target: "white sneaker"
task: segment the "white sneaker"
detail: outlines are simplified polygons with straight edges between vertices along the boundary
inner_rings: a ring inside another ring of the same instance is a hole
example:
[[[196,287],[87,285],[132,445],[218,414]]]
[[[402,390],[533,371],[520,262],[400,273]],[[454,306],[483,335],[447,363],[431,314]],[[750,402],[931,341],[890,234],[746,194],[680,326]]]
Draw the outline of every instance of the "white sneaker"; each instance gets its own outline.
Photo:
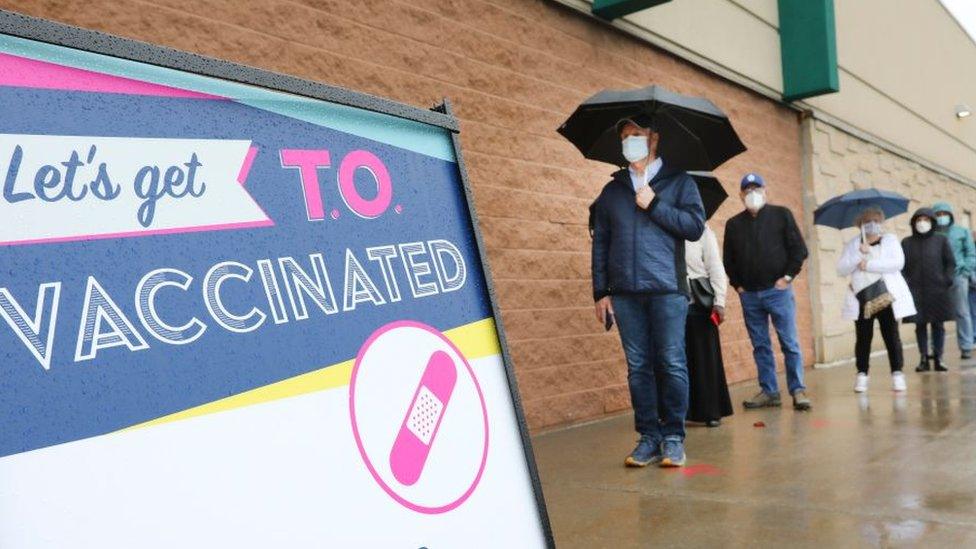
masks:
[[[868,375],[864,373],[858,373],[856,377],[854,388],[854,392],[859,393],[863,393],[867,391],[868,387]]]
[[[903,392],[907,390],[907,385],[904,374],[899,371],[892,373],[892,387],[893,391],[898,392]]]

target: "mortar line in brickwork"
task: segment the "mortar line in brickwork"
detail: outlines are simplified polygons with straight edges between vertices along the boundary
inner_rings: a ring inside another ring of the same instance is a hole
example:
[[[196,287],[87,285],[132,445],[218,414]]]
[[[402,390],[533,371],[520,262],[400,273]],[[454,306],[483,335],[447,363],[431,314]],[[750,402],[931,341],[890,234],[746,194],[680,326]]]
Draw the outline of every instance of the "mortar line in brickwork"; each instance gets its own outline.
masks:
[[[532,165],[544,167],[548,169],[554,169],[566,171],[576,175],[588,172],[587,168],[588,164],[577,164],[578,168],[564,163],[548,164],[532,160],[502,155],[489,152],[480,151],[466,146],[464,150],[465,155],[476,154]],[[606,180],[600,183],[600,188],[610,179],[608,174]],[[462,131],[461,138],[465,139],[465,135]],[[583,162],[582,158],[574,161]]]
[[[590,282],[590,277],[580,278],[537,278],[515,277],[498,277],[494,277],[494,281],[499,282],[523,282],[527,281],[534,282]]]
[[[544,253],[563,254],[574,254],[590,256],[590,251],[589,249],[577,251],[575,250],[531,250],[528,248],[514,248],[507,246],[496,246],[491,249],[494,250],[499,250],[507,252],[512,252],[535,251]],[[478,215],[479,219],[482,215]],[[589,265],[585,268],[589,269]]]
[[[512,132],[534,138],[540,138],[569,147],[569,143],[563,138],[557,134],[554,126],[552,131],[552,135],[544,135],[523,131],[518,131],[514,128],[470,118],[457,117],[459,121],[465,122],[479,124],[498,129],[508,132]],[[566,113],[561,113],[561,116],[565,116]]]
[[[282,2],[300,6],[314,12],[326,14],[332,18],[346,21],[353,25],[368,30],[376,30],[400,37],[411,42],[442,51],[452,57],[513,74],[525,79],[574,93],[586,93],[586,90],[569,87],[513,70],[500,65],[495,65],[473,58],[464,56],[438,46],[421,41],[391,29],[372,26],[331,12],[327,12],[294,0],[281,0]],[[177,12],[264,35],[288,42],[294,42],[301,45],[333,54],[345,58],[399,71],[408,74],[418,76],[415,72],[373,62],[367,58],[348,55],[308,41],[294,40],[276,33],[263,31],[236,23],[209,19],[192,12],[183,9],[166,6],[161,7]],[[421,77],[453,86],[510,102],[523,104],[506,97],[485,92],[476,88],[471,88],[432,76],[419,74]],[[148,3],[143,0],[135,0],[141,3]],[[541,110],[546,110],[540,108],[536,105],[531,105]]]
[[[435,16],[448,21],[451,25],[463,27],[500,41],[512,44],[519,48],[535,52],[547,57],[569,63],[578,64],[578,59],[563,58],[552,54],[544,50],[503,37],[471,26],[457,19],[451,19],[439,13],[431,11],[419,6],[397,2],[400,4]],[[635,87],[646,85],[646,82],[636,82],[624,79],[609,72],[592,71],[603,79],[611,79],[620,83],[625,87]],[[593,44],[550,26],[546,26],[554,32],[571,38],[575,41],[591,49]],[[674,75],[668,75],[672,80],[693,88],[700,88],[696,83]],[[482,2],[483,4],[494,7],[505,13],[527,21],[526,19],[509,11],[505,7],[489,2]],[[669,52],[662,50],[651,44],[649,50],[654,52],[654,55],[662,55],[672,57],[677,57]],[[619,55],[610,53],[609,55],[622,61],[631,62],[629,58]],[[699,70],[698,66],[690,65],[690,69]],[[742,89],[743,92],[749,92],[749,89]],[[642,48],[649,44],[641,44]],[[589,92],[595,90],[585,90]],[[542,80],[546,82],[552,81]]]
[[[281,0],[282,2],[300,6],[306,9],[327,15],[331,18],[346,21],[356,26],[369,30],[378,30],[430,48],[442,51],[454,57],[470,61],[522,76],[534,81],[574,92],[585,91],[540,78],[528,76],[524,73],[519,72],[500,65],[495,65],[472,57],[468,57],[432,43],[421,41],[409,35],[396,32],[395,28],[374,26],[354,19],[319,9],[296,0]],[[399,5],[429,13],[433,13],[418,7],[397,1]],[[434,13],[445,20],[450,20],[438,14]],[[462,24],[453,26],[467,26]]]
[[[547,365],[530,367],[522,366],[520,368],[520,376],[530,372],[534,372],[551,369],[573,367],[597,364],[621,362],[624,360],[624,356],[621,351],[620,356],[614,356],[604,359],[573,362],[567,362],[545,363]]]
[[[586,227],[587,223],[581,220],[579,223],[556,222],[547,220],[540,220],[520,217],[499,215],[494,215],[485,213],[483,214],[479,212],[479,219],[494,219],[515,221],[523,223],[543,224],[556,226],[573,227]]]
[[[541,164],[548,166],[572,165],[580,166],[575,173],[587,171],[585,167],[587,165],[581,156],[575,153],[571,153],[567,147],[567,153],[558,154],[550,154],[556,164]],[[479,152],[501,158],[516,160],[522,160],[529,163],[540,163],[531,159],[488,152],[474,148],[474,145],[470,144],[465,147],[465,152]],[[468,124],[476,124],[490,126],[484,123],[468,120]],[[482,140],[477,140],[475,144],[480,145]],[[463,123],[466,119],[460,119]],[[462,125],[462,137],[464,135]],[[488,142],[488,139],[483,140]],[[609,181],[609,174],[607,178]]]
[[[506,187],[490,183],[481,183],[476,186],[480,188],[491,188],[501,190],[508,192],[517,191],[517,192],[543,196],[547,198],[552,198],[555,193],[547,193],[547,192],[530,189],[511,187]],[[555,194],[555,196],[567,198],[588,204],[588,203],[592,202],[592,198],[586,198],[568,194]]]
[[[713,77],[714,73],[687,60],[661,47],[624,32],[631,39],[635,41],[637,46],[642,49],[667,58],[676,64],[681,63],[688,67],[692,72],[706,72],[706,76]],[[559,28],[549,25],[544,26],[550,30],[584,46],[589,49],[600,48],[601,55],[629,63],[633,61],[631,58],[608,51],[599,44],[592,43]],[[521,14],[510,10],[506,7],[492,2],[480,2],[487,5],[492,6],[516,18],[524,21],[532,26],[539,26],[538,22],[525,17]],[[736,88],[746,91],[753,91],[746,87],[719,76],[723,83],[732,85]],[[690,84],[692,83],[676,75],[669,75],[676,81]],[[640,86],[641,83],[625,81],[630,86]],[[526,45],[521,46],[539,51],[545,51]],[[611,26],[607,28],[612,31],[623,32]],[[563,60],[571,62],[579,61],[567,58]],[[601,72],[598,74],[610,74]]]
[[[600,189],[596,187],[593,192],[584,196],[580,196],[576,194],[550,193],[546,193],[543,191],[536,191],[551,198],[553,196],[561,198],[571,198],[581,200],[588,203],[591,202],[599,195]],[[508,191],[519,190],[524,190],[518,187],[510,187],[500,184],[478,183],[476,182],[471,185],[475,189],[487,186],[491,186],[497,189]],[[477,197],[477,190],[474,191]]]
[[[554,341],[565,339],[572,339],[577,340],[585,336],[594,334],[592,332],[584,331],[580,331],[575,333],[569,333],[562,336],[544,337],[535,337],[530,339],[537,342],[541,341],[550,343]],[[530,340],[528,339],[517,339],[512,341],[524,343]],[[564,328],[566,323],[550,323],[553,324],[559,324],[559,328]],[[511,324],[512,320],[509,318],[506,322],[506,324]],[[503,310],[502,316],[504,319],[507,315]],[[593,325],[598,321],[592,320]],[[518,330],[511,330],[513,333]],[[617,340],[619,343],[619,336]]]
[[[621,384],[615,384],[606,386],[594,388],[585,389],[552,395],[544,397],[541,397],[523,401],[524,404],[528,405],[537,402],[542,402],[556,398],[560,398],[583,394],[590,393],[602,393],[609,389],[624,386]]]
[[[798,112],[810,107],[802,102],[792,103],[783,103],[780,92],[731,67],[715,61],[683,46],[679,43],[664,36],[640,27],[623,18],[612,22],[605,23],[608,27],[616,30],[628,36],[637,43],[662,52],[673,59],[678,64],[686,67],[691,71],[702,72],[738,90],[756,95],[766,100],[768,103]],[[589,4],[583,0],[553,0],[594,20],[598,20],[591,12]],[[576,37],[566,32],[571,37]]]
[[[564,339],[578,339],[584,337],[611,337],[611,333],[589,332],[578,334],[569,334],[540,337],[517,338],[509,337],[508,339],[509,343],[520,343],[543,342]],[[614,334],[613,338],[616,342],[617,338]],[[509,331],[509,335],[513,334],[513,332]]]
[[[529,248],[506,248],[506,250],[514,250],[534,252],[545,252],[550,251],[534,248]],[[491,252],[500,248],[496,248],[489,245],[486,248]],[[572,252],[572,250],[551,250],[555,253],[560,252]],[[586,252],[588,256],[590,252]]]
[[[504,313],[544,312],[563,311],[574,311],[585,310],[589,311],[593,309],[593,305],[587,305],[583,306],[552,307],[510,308],[504,308]]]
[[[446,21],[452,26],[459,27],[484,35],[501,42],[511,44],[518,48],[534,52],[544,57],[557,60],[565,63],[576,64],[580,60],[561,57],[544,50],[482,30],[457,19],[452,19],[441,14],[416,5],[397,2],[399,4],[437,17]],[[605,79],[611,79],[626,87],[631,86],[639,86],[640,84],[611,73],[588,68],[593,74]],[[517,14],[512,13],[502,6],[488,2],[480,2],[483,4],[494,7],[500,11],[532,24],[533,23]],[[557,28],[546,26],[554,32],[571,37],[575,41],[590,48],[594,45],[571,35],[567,35]]]
[[[521,222],[536,224],[544,224],[556,226],[577,227],[586,227],[587,223],[585,217],[587,214],[583,213],[580,217],[583,218],[576,222],[552,221],[545,219],[539,219],[495,214],[479,212],[478,218],[487,218],[513,220]]]
[[[489,93],[479,89],[460,85],[455,82],[428,75],[419,75],[415,72],[354,57],[322,47],[287,39],[280,36],[235,23],[211,19],[186,10],[153,4],[142,0],[133,0],[137,3],[172,12],[210,23],[226,26],[269,38],[282,43],[293,43],[302,48],[325,53],[341,58],[372,66],[383,70],[412,76],[439,83],[445,86],[468,91],[488,97],[495,98],[518,105],[530,105],[539,110],[544,110],[535,105],[519,102],[506,97]],[[295,75],[315,81],[318,81],[318,77],[311,75]],[[553,114],[565,114],[555,111],[547,111]],[[247,62],[237,61],[247,64]]]
[[[505,251],[532,252],[567,254],[575,254],[589,256],[591,252],[587,251],[563,250],[541,249],[536,249],[521,247],[488,247],[492,250]],[[485,217],[479,214],[479,218]]]
[[[817,109],[812,109],[812,117],[816,121],[829,127],[833,130],[841,132],[875,146],[884,151],[916,164],[921,168],[931,171],[970,187],[976,187],[976,180],[971,179],[946,167],[942,166],[885,139],[874,135],[869,132]],[[826,154],[835,155],[828,150]]]
[[[559,144],[568,146],[568,142],[556,133],[556,128],[560,122],[558,122],[551,127],[551,135],[523,130],[519,129],[523,126],[511,127],[493,123],[473,118],[468,118],[456,115],[459,121],[474,124],[480,124],[492,128],[519,135],[523,135],[532,138],[539,138]],[[551,111],[537,108],[536,105],[518,102],[513,100],[505,100],[519,106],[525,106],[535,108],[540,111],[553,114],[558,114],[561,121],[569,110],[568,108],[566,112]],[[477,91],[475,91],[487,97],[498,98],[496,96]]]
[[[579,160],[581,166],[590,166],[590,169],[568,166],[564,164],[547,164],[535,161],[500,155],[488,152],[482,152],[464,147],[464,153],[467,157],[472,154],[488,156],[489,157],[539,166],[549,169],[564,171],[577,175],[582,172],[584,173],[595,169],[589,164],[582,164],[583,160]],[[463,132],[461,134],[462,139],[466,138]]]

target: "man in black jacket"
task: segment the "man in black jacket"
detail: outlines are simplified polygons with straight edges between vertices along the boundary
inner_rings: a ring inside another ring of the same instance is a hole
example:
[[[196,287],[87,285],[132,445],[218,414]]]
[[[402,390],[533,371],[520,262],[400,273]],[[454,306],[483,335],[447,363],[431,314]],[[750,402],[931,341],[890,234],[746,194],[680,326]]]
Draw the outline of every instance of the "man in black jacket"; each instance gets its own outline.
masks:
[[[652,121],[643,116],[617,124],[623,155],[630,164],[628,168],[618,171],[604,188],[593,207],[592,276],[596,318],[603,323],[616,319],[628,366],[628,382],[635,415],[635,428],[641,436],[637,446],[625,460],[626,466],[641,467],[648,465],[680,466],[685,463],[684,430],[689,394],[684,332],[689,299],[684,260],[685,240],[698,240],[704,231],[704,210],[698,190],[692,178],[682,170],[670,166],[655,154],[659,135],[651,129]]]
[[[771,317],[784,355],[788,387],[796,410],[808,410],[812,406],[805,394],[803,379],[803,360],[798,340],[795,299],[791,282],[799,273],[808,252],[792,213],[785,207],[766,204],[766,188],[763,177],[751,172],[743,178],[740,185],[740,194],[747,209],[727,221],[724,242],[724,263],[731,285],[739,294],[757,368],[761,392],[743,403],[746,408],[781,406],[775,363],[768,326]]]

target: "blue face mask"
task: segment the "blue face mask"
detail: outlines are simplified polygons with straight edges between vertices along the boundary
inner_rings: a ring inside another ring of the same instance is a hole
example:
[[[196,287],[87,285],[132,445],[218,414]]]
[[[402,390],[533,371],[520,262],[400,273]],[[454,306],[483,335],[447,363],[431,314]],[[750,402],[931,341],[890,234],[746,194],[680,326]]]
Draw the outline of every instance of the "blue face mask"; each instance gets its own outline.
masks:
[[[864,232],[867,236],[874,236],[882,234],[883,230],[883,226],[878,222],[874,221],[870,221],[863,224],[862,228]]]
[[[949,225],[951,221],[951,217],[948,215],[937,215],[936,220],[938,225],[943,227]]]

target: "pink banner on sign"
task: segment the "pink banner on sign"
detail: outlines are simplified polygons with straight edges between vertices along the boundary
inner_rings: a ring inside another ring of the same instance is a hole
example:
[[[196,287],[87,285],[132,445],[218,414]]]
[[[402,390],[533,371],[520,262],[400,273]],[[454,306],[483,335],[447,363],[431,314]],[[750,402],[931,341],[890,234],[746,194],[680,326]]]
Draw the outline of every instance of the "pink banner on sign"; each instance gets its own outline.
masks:
[[[237,177],[237,181],[242,185],[245,184],[254,160],[258,152],[258,147],[254,146],[251,146],[248,151]]]
[[[218,96],[120,77],[12,55],[0,53],[0,86],[66,90],[180,98],[207,99],[225,99]]]

